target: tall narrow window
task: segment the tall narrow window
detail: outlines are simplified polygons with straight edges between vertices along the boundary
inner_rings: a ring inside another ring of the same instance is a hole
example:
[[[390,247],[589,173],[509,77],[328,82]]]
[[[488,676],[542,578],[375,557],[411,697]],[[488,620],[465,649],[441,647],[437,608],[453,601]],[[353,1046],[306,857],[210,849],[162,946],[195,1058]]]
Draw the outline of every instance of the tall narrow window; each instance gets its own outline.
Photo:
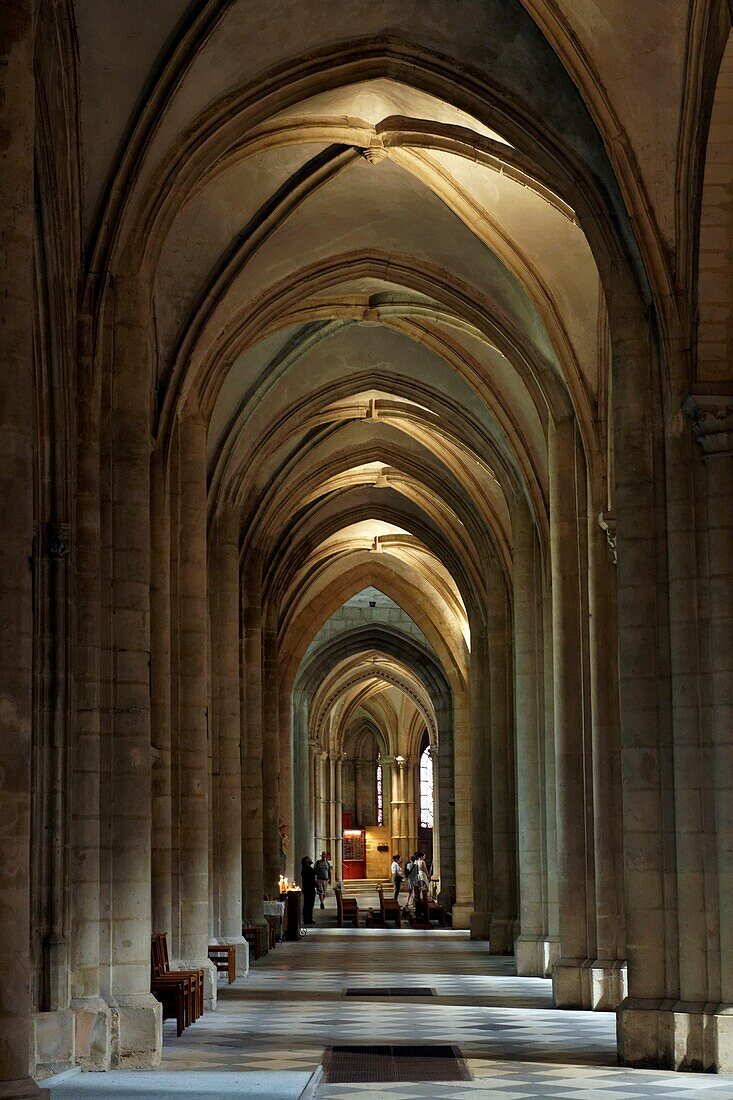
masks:
[[[433,829],[434,820],[433,764],[429,747],[426,747],[421,757],[420,764],[420,827]]]
[[[383,776],[381,763],[377,763],[376,770],[376,795],[377,825],[384,825],[383,791]]]

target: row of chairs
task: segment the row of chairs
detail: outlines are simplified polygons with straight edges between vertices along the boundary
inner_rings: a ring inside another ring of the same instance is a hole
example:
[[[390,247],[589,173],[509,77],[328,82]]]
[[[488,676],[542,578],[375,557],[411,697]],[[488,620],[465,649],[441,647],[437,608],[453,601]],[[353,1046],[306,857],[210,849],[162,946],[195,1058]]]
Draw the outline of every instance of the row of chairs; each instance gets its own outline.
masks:
[[[426,891],[422,891],[416,899],[414,915],[409,918],[412,926],[430,928],[434,920],[442,928],[446,928],[446,915],[444,907],[431,899]],[[401,927],[403,911],[398,899],[390,898],[385,898],[383,884],[379,883],[377,887],[379,898],[381,923],[394,922],[397,928]]]
[[[195,1022],[204,1012],[204,969],[171,970],[166,933],[155,933],[151,939],[151,992],[163,1005],[163,1019],[176,1019],[177,1036],[181,1035],[184,1029]],[[214,964],[218,973],[225,973],[230,984],[236,980],[236,953],[234,945],[210,944],[208,948],[208,957]]]
[[[176,1019],[177,1035],[180,1036],[185,1028],[196,1021],[204,1013],[204,969],[182,970],[171,971],[168,952],[166,935],[160,933],[152,935],[151,952],[151,992],[163,1005],[163,1019],[172,1018]]]

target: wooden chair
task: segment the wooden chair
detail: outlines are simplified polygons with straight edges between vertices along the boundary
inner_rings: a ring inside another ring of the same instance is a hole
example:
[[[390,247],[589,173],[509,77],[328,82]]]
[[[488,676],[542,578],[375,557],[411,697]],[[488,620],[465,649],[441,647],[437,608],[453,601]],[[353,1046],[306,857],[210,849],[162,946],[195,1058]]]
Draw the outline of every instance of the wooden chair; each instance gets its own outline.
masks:
[[[352,921],[357,928],[359,925],[359,918],[358,903],[356,898],[343,898],[342,887],[336,885],[335,890],[337,905],[338,927],[344,927],[344,921]]]
[[[168,952],[166,933],[153,935],[153,969],[154,977],[161,978],[171,974],[175,977],[188,977],[192,981],[195,995],[194,1002],[193,1022],[203,1014],[204,1008],[204,969],[186,970],[171,970]]]
[[[264,918],[267,922],[268,938],[268,950],[274,950],[277,942],[277,919],[273,916],[268,915]]]
[[[190,992],[188,988],[189,979],[179,979],[172,982],[166,978],[157,979],[151,975],[151,992],[162,1005],[163,1009],[163,1019],[175,1018],[176,1022],[177,1035],[179,1038],[189,1022],[189,1014]]]
[[[398,900],[393,899],[385,899],[382,883],[378,883],[377,887],[380,905],[380,914],[383,925],[388,921],[394,921],[396,927],[401,929],[401,909]]]
[[[231,984],[236,980],[236,951],[234,945],[218,944],[209,944],[208,949],[208,958],[216,965],[217,973],[225,973],[228,978],[228,983]]]
[[[266,942],[266,938],[269,938],[269,931],[261,926],[251,926],[243,928],[243,935],[249,946],[252,957],[255,961],[267,952]]]
[[[446,912],[444,906],[433,900],[428,897],[427,902],[427,917],[429,922],[436,921],[441,928],[446,928]]]

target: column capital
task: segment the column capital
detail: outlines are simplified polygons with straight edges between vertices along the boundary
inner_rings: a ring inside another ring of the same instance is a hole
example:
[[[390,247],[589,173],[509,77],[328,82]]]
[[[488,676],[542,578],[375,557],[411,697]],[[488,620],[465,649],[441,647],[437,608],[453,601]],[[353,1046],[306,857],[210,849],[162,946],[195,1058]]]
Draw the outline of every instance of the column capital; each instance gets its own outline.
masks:
[[[722,383],[711,393],[694,392],[689,394],[682,406],[684,412],[691,422],[693,431],[703,451],[703,459],[733,454],[733,384]]]

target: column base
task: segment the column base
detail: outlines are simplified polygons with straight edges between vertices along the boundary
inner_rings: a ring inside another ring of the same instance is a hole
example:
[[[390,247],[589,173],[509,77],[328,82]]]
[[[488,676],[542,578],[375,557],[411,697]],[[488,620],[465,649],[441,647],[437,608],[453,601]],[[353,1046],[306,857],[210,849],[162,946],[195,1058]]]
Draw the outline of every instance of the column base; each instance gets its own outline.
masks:
[[[520,935],[514,940],[514,952],[518,976],[548,977],[559,952],[559,944],[548,936]]]
[[[555,962],[552,968],[553,1002],[556,1008],[573,1009],[590,1009],[592,1004],[591,993],[591,974],[592,960],[583,959],[561,958]]]
[[[171,964],[171,970],[191,970],[204,969],[204,1004],[205,1010],[216,1010],[218,977],[215,964],[207,957],[206,959],[181,959]]]
[[[455,929],[469,929],[471,925],[471,920],[473,913],[473,908],[471,904],[463,903],[458,903],[453,905],[452,910],[452,927]]]
[[[98,1071],[108,1070],[111,1065],[111,1013],[109,1005],[100,997],[89,997],[72,1000],[71,1007],[74,1017],[75,1049],[75,1061],[83,1070]]]
[[[656,1003],[627,997],[618,1009],[617,1024],[619,1059],[621,1064],[642,1068],[654,1068],[687,1071],[729,1073],[733,1072],[733,1005],[665,1001]]]
[[[481,940],[488,941],[490,937],[490,926],[491,922],[490,913],[483,911],[475,911],[471,914],[469,923],[470,931],[470,938],[473,940]]]
[[[513,920],[505,918],[493,918],[490,923],[489,931],[490,951],[491,955],[509,955],[513,954]]]
[[[0,1082],[0,1100],[50,1100],[50,1089],[40,1087],[30,1076],[22,1079],[11,1081]]]
[[[159,1065],[162,1058],[162,1006],[150,993],[127,997],[110,998],[112,1047],[111,1068],[120,1069],[147,1069]]]
[[[595,960],[591,965],[590,972],[590,986],[591,1008],[596,1011],[615,1011],[627,995],[627,965],[625,960],[605,960]]]
[[[75,1040],[74,1015],[69,1009],[46,1012],[36,1012],[31,1014],[30,1051],[30,1069],[36,1077],[47,1077],[73,1067],[75,1063]]]

